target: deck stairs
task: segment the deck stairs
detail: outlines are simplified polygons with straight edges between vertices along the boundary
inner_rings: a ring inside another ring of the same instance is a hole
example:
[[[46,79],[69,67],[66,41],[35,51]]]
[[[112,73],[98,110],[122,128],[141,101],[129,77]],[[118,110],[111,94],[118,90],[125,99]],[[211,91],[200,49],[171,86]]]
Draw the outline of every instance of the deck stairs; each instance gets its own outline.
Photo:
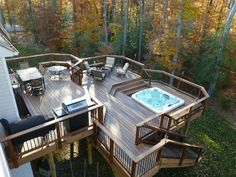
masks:
[[[132,80],[125,81],[118,83],[112,85],[109,93],[113,96],[115,96],[117,92],[123,92],[127,94],[128,95],[132,94],[133,93],[148,87],[147,83],[145,82],[143,78],[139,77],[141,78],[132,79]]]
[[[158,162],[159,168],[171,168],[184,167],[188,167],[195,166],[201,158],[200,159],[201,150],[202,152],[202,147],[196,145],[191,142],[187,137],[182,135],[179,133],[174,131],[157,128],[154,132],[147,137],[142,140],[142,143],[152,145],[154,145],[158,143],[164,138],[170,139],[170,143],[165,144],[162,149],[161,151],[159,163]]]

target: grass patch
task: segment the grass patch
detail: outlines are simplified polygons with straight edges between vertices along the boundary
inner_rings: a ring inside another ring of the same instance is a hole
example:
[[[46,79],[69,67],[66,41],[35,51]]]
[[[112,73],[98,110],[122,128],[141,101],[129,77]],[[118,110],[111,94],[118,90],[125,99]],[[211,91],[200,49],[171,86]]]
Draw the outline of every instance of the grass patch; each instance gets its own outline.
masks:
[[[188,135],[190,136],[200,144],[204,146],[203,157],[202,161],[194,168],[189,168],[167,169],[163,169],[155,176],[162,177],[166,176],[171,177],[231,177],[236,176],[236,131],[228,121],[222,116],[217,113],[211,109],[207,109],[203,117],[203,118],[196,120],[190,125]]]

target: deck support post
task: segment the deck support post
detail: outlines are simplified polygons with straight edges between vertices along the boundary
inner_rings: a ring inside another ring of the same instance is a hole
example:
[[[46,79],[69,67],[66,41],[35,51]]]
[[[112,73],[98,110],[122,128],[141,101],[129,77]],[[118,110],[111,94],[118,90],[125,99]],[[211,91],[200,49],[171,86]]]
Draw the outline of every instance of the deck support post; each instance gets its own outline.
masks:
[[[74,157],[74,143],[70,143],[70,159],[72,160]]]
[[[53,153],[50,153],[46,156],[48,156],[47,159],[50,169],[50,171],[51,177],[57,177],[56,172],[55,161],[54,163]]]
[[[91,137],[87,137],[87,141],[88,155],[88,162],[90,166],[93,162],[92,153],[92,142]]]
[[[80,149],[80,140],[78,140],[77,143],[77,153],[79,157]]]

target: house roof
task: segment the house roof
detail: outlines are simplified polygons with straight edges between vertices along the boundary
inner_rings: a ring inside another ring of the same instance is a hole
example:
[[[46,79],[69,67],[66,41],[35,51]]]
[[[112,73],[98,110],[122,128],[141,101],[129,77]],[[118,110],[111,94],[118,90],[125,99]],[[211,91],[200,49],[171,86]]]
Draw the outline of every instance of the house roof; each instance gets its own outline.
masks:
[[[10,35],[9,34],[3,25],[0,23],[0,33],[3,34],[10,42]]]
[[[13,46],[9,40],[10,40],[10,36],[9,35],[5,29],[1,24],[0,27],[0,46],[4,47],[5,48],[10,51],[18,54],[19,53],[17,49]]]

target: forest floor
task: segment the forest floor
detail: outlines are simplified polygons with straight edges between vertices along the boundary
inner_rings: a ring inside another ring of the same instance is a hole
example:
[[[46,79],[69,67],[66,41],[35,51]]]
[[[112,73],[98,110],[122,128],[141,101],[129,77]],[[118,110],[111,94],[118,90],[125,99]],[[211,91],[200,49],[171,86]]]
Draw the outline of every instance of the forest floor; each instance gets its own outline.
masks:
[[[227,110],[223,109],[219,102],[220,101],[216,98],[212,99],[210,102],[209,100],[209,105],[207,105],[219,114],[223,115],[223,117],[227,119],[235,128],[236,130],[236,105],[229,110]]]
[[[196,167],[192,168],[164,169],[160,170],[156,177],[214,177],[232,177],[236,176],[236,139],[235,137],[236,133],[235,124],[230,123],[233,121],[232,117],[232,113],[224,112],[218,106],[218,104],[213,102],[209,104],[209,107],[206,111],[203,117],[194,121],[189,127],[188,136],[195,140],[199,144],[204,146],[203,157],[200,163]],[[231,117],[225,117],[229,115]]]

